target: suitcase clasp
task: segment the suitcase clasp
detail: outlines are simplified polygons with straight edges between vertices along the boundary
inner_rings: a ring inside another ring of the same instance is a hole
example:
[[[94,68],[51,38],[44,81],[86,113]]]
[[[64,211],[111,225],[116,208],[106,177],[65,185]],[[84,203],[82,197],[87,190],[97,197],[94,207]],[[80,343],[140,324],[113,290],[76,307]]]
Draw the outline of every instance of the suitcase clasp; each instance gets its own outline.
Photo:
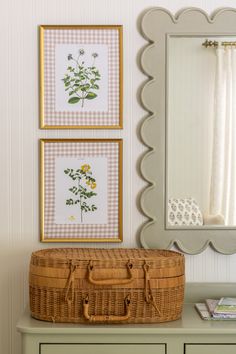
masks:
[[[149,265],[145,260],[144,266],[143,264],[144,273],[145,291],[145,300],[148,304],[152,304],[153,308],[154,307],[157,312],[160,317],[161,315],[160,309],[159,309],[153,296],[152,288],[151,287],[149,271],[150,267],[150,263]]]

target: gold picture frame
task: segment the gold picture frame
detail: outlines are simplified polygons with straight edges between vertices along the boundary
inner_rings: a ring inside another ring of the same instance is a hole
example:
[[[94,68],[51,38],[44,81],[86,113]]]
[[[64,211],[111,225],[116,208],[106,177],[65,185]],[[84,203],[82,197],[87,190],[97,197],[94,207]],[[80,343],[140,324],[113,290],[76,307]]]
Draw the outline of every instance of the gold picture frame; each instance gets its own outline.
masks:
[[[40,129],[123,129],[123,27],[118,25],[39,25],[40,50]]]
[[[122,242],[123,238],[122,231],[122,163],[123,157],[122,147],[123,143],[122,139],[40,139],[40,234],[41,242]]]

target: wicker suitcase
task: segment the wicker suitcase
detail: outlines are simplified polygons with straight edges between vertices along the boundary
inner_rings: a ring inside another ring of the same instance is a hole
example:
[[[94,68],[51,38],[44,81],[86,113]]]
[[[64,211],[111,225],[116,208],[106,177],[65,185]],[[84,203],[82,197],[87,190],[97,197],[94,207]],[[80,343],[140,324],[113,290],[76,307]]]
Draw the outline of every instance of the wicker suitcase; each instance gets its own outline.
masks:
[[[31,257],[29,280],[30,300],[30,307],[32,316],[37,319],[55,322],[88,323],[100,322],[105,323],[155,323],[175,320],[181,317],[184,294],[184,256],[178,252],[164,250],[126,249],[59,248],[35,251]]]

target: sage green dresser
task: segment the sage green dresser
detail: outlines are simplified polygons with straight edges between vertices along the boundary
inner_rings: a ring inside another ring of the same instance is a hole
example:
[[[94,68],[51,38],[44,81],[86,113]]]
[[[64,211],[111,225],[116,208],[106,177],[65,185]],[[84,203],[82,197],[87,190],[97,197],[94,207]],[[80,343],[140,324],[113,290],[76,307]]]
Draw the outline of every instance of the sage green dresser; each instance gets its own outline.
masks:
[[[236,354],[236,321],[204,321],[199,316],[190,300],[194,302],[202,301],[202,296],[207,297],[213,297],[217,298],[224,295],[236,297],[236,286],[228,284],[198,284],[194,283],[187,286],[186,296],[185,297],[186,301],[181,319],[167,323],[146,325],[87,325],[65,324],[55,324],[36,320],[31,317],[28,309],[18,321],[17,328],[22,337],[22,354]]]

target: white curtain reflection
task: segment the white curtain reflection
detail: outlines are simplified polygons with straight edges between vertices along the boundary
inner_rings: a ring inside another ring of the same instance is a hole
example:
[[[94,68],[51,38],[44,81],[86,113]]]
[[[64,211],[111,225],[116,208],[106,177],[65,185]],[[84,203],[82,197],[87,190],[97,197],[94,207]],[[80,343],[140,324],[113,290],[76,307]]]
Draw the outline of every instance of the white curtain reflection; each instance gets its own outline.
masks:
[[[211,174],[210,197],[210,215],[223,214],[226,225],[236,225],[236,49],[232,47],[223,48],[219,46],[216,50],[217,59],[215,85],[215,93],[214,132],[214,136],[212,153]]]

